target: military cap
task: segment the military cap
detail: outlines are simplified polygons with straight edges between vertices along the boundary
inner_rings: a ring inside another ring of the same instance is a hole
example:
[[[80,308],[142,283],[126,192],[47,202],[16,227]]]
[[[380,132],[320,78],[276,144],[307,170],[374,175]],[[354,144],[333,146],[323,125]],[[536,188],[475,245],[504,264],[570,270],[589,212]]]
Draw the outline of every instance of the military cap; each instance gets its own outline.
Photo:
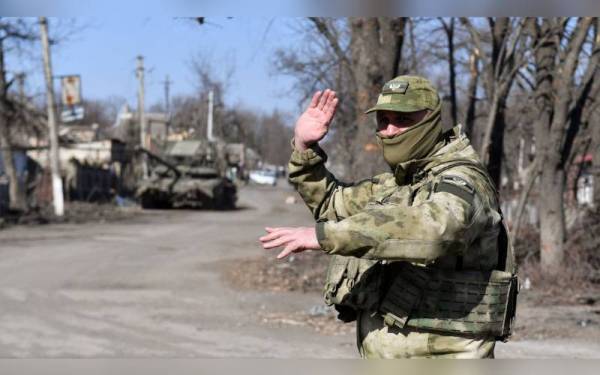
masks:
[[[426,109],[435,110],[440,101],[438,93],[429,80],[419,76],[401,75],[389,81],[384,85],[381,93],[378,98],[376,105],[365,112],[368,113],[379,110],[395,111],[402,112],[413,112]]]

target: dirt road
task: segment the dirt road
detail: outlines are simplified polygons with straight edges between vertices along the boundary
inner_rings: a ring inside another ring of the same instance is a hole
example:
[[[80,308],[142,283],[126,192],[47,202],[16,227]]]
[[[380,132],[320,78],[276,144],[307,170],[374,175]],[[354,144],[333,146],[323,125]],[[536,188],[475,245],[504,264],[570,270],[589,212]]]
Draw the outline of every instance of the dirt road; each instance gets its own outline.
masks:
[[[266,357],[289,358],[357,358],[353,334],[329,335],[319,334],[311,327],[290,319],[274,324],[263,319],[266,315],[304,312],[323,303],[319,294],[236,291],[226,285],[221,278],[223,263],[263,254],[256,239],[267,224],[308,225],[312,221],[302,204],[286,205],[283,200],[292,193],[287,187],[273,188],[249,187],[241,190],[240,210],[225,212],[190,211],[145,211],[131,220],[99,224],[61,224],[15,227],[0,231],[0,357]],[[600,345],[585,341],[567,340],[556,342],[525,340],[498,346],[497,357],[600,357]]]

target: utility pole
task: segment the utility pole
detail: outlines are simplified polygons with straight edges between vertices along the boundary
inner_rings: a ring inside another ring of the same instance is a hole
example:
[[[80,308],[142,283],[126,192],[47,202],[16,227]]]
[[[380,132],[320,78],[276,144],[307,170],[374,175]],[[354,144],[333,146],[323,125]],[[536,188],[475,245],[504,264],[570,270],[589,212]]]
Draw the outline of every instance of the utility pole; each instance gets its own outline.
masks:
[[[165,102],[165,110],[167,118],[166,129],[166,133],[167,137],[168,137],[171,118],[170,103],[170,99],[169,94],[170,85],[174,82],[170,81],[169,75],[166,75],[166,78],[164,82]]]
[[[139,81],[138,100],[138,117],[140,128],[140,146],[146,149],[148,149],[146,140],[147,136],[146,122],[145,118],[144,107],[144,59],[140,54],[137,58],[137,65],[136,74]],[[142,152],[142,160],[143,178],[148,178],[148,168],[146,154]]]
[[[214,94],[213,90],[210,90],[208,94],[208,108],[207,129],[207,138],[209,142],[213,142],[214,139],[213,134],[213,100]]]
[[[43,55],[44,68],[47,94],[47,111],[49,134],[49,142],[50,146],[49,155],[52,179],[52,184],[54,211],[56,216],[64,216],[64,206],[63,187],[60,172],[59,154],[58,133],[56,119],[56,114],[52,71],[51,60],[48,37],[48,25],[46,17],[39,17]]]
[[[24,104],[26,100],[24,99],[26,98],[25,91],[25,82],[26,74],[22,72],[18,74],[17,73],[16,78],[18,83],[19,99],[22,104]]]
[[[164,85],[165,99],[165,110],[167,114],[170,114],[170,89],[170,85],[174,82],[170,80],[169,75],[166,75],[166,78],[164,82],[163,80]]]

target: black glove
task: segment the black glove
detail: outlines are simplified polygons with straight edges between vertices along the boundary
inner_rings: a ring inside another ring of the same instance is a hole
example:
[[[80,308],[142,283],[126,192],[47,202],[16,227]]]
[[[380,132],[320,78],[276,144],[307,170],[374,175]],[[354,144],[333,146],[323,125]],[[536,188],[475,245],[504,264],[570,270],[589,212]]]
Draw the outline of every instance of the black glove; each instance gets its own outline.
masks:
[[[356,320],[357,318],[357,314],[356,310],[351,307],[342,305],[334,305],[335,308],[338,313],[337,319],[338,319],[344,322],[344,323],[348,323]]]

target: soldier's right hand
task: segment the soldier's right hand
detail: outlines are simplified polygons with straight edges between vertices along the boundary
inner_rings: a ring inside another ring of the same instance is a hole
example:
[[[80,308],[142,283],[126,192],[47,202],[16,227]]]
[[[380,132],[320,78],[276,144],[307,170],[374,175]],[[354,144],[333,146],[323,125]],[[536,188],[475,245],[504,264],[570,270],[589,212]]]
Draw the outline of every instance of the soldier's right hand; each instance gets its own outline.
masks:
[[[295,126],[295,131],[294,144],[297,150],[303,151],[313,144],[321,140],[327,133],[331,122],[335,114],[337,108],[338,102],[335,91],[327,89],[324,92],[318,91],[314,94],[309,106],[305,111],[298,119]]]

